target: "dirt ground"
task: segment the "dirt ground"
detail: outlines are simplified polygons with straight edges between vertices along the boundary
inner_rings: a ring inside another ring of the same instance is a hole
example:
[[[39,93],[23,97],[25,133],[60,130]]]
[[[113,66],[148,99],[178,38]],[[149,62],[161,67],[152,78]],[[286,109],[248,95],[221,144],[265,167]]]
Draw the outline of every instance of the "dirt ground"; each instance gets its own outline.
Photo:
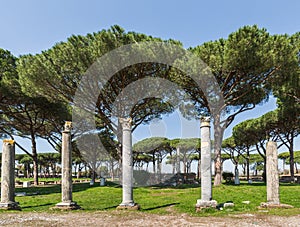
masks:
[[[274,216],[263,214],[254,215],[252,214],[242,214],[223,217],[192,217],[186,214],[174,215],[159,215],[140,212],[128,211],[99,211],[97,212],[69,212],[47,213],[26,213],[28,212],[13,213],[9,212],[0,214],[0,226],[68,226],[72,227],[77,226],[215,226],[268,226],[272,227],[281,226],[300,226],[300,215],[289,217]]]

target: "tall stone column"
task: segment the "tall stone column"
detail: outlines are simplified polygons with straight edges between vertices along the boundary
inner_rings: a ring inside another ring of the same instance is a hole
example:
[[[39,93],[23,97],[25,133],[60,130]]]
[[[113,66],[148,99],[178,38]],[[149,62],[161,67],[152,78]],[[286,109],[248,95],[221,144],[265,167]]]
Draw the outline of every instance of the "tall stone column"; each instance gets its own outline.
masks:
[[[15,202],[15,148],[15,144],[14,140],[3,140],[2,157],[1,179],[1,196],[0,209],[13,210],[20,210],[20,208],[17,202]]]
[[[278,204],[280,203],[279,198],[279,185],[278,164],[278,157],[277,146],[276,142],[270,141],[267,143],[266,156],[266,168],[267,188],[267,203],[272,204]]]
[[[278,158],[277,143],[273,141],[269,141],[267,144],[266,151],[266,164],[267,194],[267,202],[262,202],[260,205],[261,208],[292,208],[294,207],[288,204],[284,204],[280,203],[279,192],[279,183],[278,162]]]
[[[77,203],[72,201],[72,158],[71,137],[71,133],[72,123],[67,121],[68,122],[65,122],[64,130],[62,133],[62,149],[61,153],[62,159],[62,182],[61,186],[62,196],[62,202],[58,203],[55,208],[62,209],[68,209],[72,210],[81,208],[76,204]]]
[[[196,209],[197,212],[203,208],[210,207],[216,207],[217,203],[215,200],[212,200],[212,178],[211,157],[211,147],[210,126],[210,117],[202,117],[200,126],[201,132],[201,199],[197,200]]]
[[[120,118],[119,120],[122,126],[122,203],[116,208],[119,209],[139,209],[139,205],[134,202],[133,197],[133,167],[132,146],[132,140],[131,129],[132,119],[130,118],[124,119],[126,118]]]

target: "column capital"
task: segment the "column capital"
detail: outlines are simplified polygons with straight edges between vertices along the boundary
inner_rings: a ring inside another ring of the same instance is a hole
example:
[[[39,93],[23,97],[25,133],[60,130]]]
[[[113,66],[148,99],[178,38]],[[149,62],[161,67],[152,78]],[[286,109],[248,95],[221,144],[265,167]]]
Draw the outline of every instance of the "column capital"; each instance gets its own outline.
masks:
[[[14,145],[15,141],[11,139],[5,139],[4,138],[3,143],[7,143],[11,145]]]
[[[200,119],[201,123],[200,126],[200,128],[203,127],[210,127],[210,122],[211,118],[208,116],[202,116]]]
[[[123,129],[128,129],[126,130],[131,129],[132,123],[132,118],[119,118],[119,120],[121,124]]]
[[[64,125],[64,132],[70,132],[72,128],[72,122],[70,121],[66,121]]]

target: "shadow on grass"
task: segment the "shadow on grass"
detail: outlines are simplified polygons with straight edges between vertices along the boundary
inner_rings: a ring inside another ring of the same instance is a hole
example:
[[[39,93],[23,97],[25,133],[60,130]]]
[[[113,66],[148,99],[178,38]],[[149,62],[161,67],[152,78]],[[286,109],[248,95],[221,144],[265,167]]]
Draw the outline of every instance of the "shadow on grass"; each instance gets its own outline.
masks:
[[[31,206],[22,206],[21,204],[21,209],[34,208],[38,207],[51,206],[55,206],[56,203],[45,203],[47,204],[43,204]]]
[[[163,208],[171,206],[181,204],[179,203],[169,203],[171,204],[160,205],[162,206],[157,206],[149,208],[144,209],[142,208],[143,211],[149,211],[161,208]]]
[[[49,185],[45,186],[32,186],[28,188],[16,188],[15,191],[17,193],[25,192],[25,193],[30,195],[31,194],[35,195],[35,193],[38,193],[40,195],[47,195],[57,193],[61,193],[61,185]],[[74,182],[72,191],[74,192],[78,192],[87,190],[91,188],[100,187],[100,185],[98,184],[90,185],[90,183],[75,183]],[[108,183],[107,187],[113,187],[116,185],[114,184]]]
[[[228,183],[222,183],[222,185],[229,186],[266,186],[266,183],[264,182],[253,182],[250,184],[247,182],[239,182],[241,183],[237,185],[235,184],[233,183],[235,182],[232,182]]]
[[[155,189],[153,190],[158,189],[165,189],[169,188],[174,189],[183,189],[198,188],[200,187],[200,184],[181,184],[176,186],[162,185],[156,185],[148,186],[145,188]]]
[[[279,182],[280,186],[289,186],[293,187],[298,186],[299,188],[300,184],[298,183],[286,183],[280,182],[280,184]]]
[[[108,210],[115,209],[120,205],[115,205],[113,206],[107,207],[100,209],[103,210]]]
[[[60,193],[61,192],[60,185],[52,185],[50,186],[32,186],[28,188],[15,188],[15,192],[18,193],[20,193],[24,192],[29,195],[30,197],[32,193],[33,194],[38,193],[40,195],[44,195],[56,193]]]
[[[226,185],[231,186],[255,186],[253,187],[258,186],[266,186],[266,182],[252,182],[250,185],[249,183],[245,181],[246,182],[240,182],[240,184],[239,185],[235,185],[233,181],[233,183],[223,183],[221,184],[228,186]],[[279,182],[279,185],[282,186],[292,186],[290,187],[296,186],[300,186],[300,184],[294,183],[287,183]]]

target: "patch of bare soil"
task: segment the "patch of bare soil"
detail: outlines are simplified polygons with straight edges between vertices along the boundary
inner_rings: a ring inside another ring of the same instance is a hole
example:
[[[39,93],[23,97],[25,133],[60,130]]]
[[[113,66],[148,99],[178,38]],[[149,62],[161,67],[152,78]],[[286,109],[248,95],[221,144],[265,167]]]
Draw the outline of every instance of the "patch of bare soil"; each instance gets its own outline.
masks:
[[[140,226],[217,226],[268,226],[272,227],[281,226],[300,226],[300,215],[285,217],[281,216],[261,215],[245,214],[228,216],[226,217],[192,217],[186,214],[173,215],[161,215],[130,211],[113,211],[83,212],[68,212],[46,213],[29,213],[25,212],[13,213],[0,213],[0,226],[71,226]]]

